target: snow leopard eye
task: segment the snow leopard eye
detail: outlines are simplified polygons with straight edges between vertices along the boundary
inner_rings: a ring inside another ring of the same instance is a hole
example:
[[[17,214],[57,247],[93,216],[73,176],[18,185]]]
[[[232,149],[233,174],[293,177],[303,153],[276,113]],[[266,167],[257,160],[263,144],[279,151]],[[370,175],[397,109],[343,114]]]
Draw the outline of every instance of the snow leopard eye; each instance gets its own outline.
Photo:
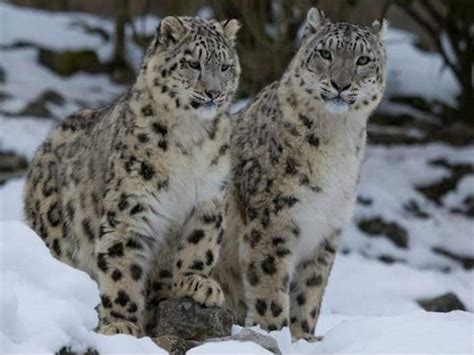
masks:
[[[189,61],[188,63],[189,67],[196,70],[200,70],[201,68],[200,63],[197,61]]]
[[[327,50],[323,50],[325,49],[318,51],[320,56],[324,59],[327,60],[331,60],[332,58],[331,52]]]
[[[370,58],[367,56],[360,56],[357,61],[357,65],[362,66],[368,64],[370,62]]]
[[[224,72],[228,70],[231,66],[227,64],[225,64],[221,66],[221,71]]]

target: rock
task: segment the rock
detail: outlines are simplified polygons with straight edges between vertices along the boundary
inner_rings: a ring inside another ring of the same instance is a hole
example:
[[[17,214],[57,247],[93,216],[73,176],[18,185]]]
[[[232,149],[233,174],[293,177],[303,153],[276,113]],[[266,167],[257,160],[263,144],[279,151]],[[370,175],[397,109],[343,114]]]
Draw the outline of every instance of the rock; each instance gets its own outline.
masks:
[[[230,311],[216,307],[204,308],[189,298],[176,299],[164,300],[158,305],[156,330],[154,336],[159,337],[165,335],[172,335],[187,340],[201,341],[210,338],[230,336],[231,332],[231,328],[234,320]]]
[[[110,35],[107,31],[100,27],[88,24],[88,23],[81,21],[71,22],[71,26],[78,27],[88,34],[95,35],[99,36],[104,42],[106,42],[110,41],[111,36]]]
[[[473,256],[457,254],[440,247],[433,247],[432,249],[435,254],[441,255],[457,262],[461,264],[463,268],[469,270],[474,268],[474,258]]]
[[[0,103],[7,100],[11,99],[13,96],[11,94],[4,92],[0,91]],[[2,110],[0,110],[0,113],[4,114],[6,113]]]
[[[358,222],[358,227],[369,236],[375,237],[380,236],[385,236],[390,240],[397,246],[401,248],[408,248],[408,234],[405,228],[401,227],[397,223],[393,222],[388,222],[384,221],[381,217],[376,217],[371,219],[363,219]]]
[[[6,80],[6,75],[5,71],[1,66],[0,69],[0,83],[4,83]]]
[[[93,73],[107,72],[107,66],[105,66],[100,62],[96,53],[92,50],[77,50],[55,51],[45,48],[39,48],[38,62],[52,70],[54,72],[62,76],[69,76],[77,72],[82,71]]]
[[[359,195],[358,197],[357,195],[357,200],[356,200],[358,204],[365,206],[369,206],[373,204],[373,200],[371,198],[367,197],[366,197]]]
[[[38,96],[35,100],[31,102],[23,108],[20,112],[14,115],[23,116],[46,117],[51,117],[53,116],[47,106],[50,102],[56,105],[63,105],[65,102],[64,98],[56,92],[52,90],[46,90]]]
[[[466,216],[472,218],[474,217],[474,194],[469,194],[464,197],[461,206],[454,207],[450,209],[451,212],[465,215]]]
[[[382,262],[388,264],[392,264],[396,262],[403,263],[405,263],[405,260],[398,258],[396,258],[388,254],[381,254],[377,259]]]
[[[12,152],[0,152],[0,185],[9,179],[21,176],[25,174],[28,168],[28,164],[25,158],[19,156]]]
[[[275,339],[267,335],[262,334],[254,331],[250,329],[242,329],[238,334],[231,336],[231,339],[244,342],[247,341],[255,342],[264,348],[275,354],[282,354]]]
[[[208,339],[203,342],[187,342],[193,347],[201,345],[211,342],[220,342],[232,340],[236,341],[247,342],[253,342],[261,346],[267,350],[275,354],[282,354],[279,348],[276,340],[270,336],[259,333],[250,329],[246,329],[244,328],[237,334],[230,336],[215,338]]]
[[[80,352],[72,351],[70,347],[64,347],[59,350],[59,351],[54,354],[57,355],[99,355],[99,352],[96,350],[92,348],[88,348],[85,352]]]
[[[412,199],[411,199],[406,203],[404,205],[404,209],[412,215],[418,218],[423,219],[427,219],[431,217],[430,214],[423,210],[423,209],[418,202]]]
[[[438,312],[448,312],[457,310],[466,311],[465,307],[456,295],[452,293],[447,293],[438,297],[422,299],[417,300],[417,302],[421,307],[427,311]]]
[[[467,163],[450,163],[444,157],[432,160],[428,163],[432,166],[442,167],[450,170],[450,176],[443,178],[436,182],[425,185],[421,185],[416,187],[418,191],[438,205],[442,205],[442,198],[448,193],[455,190],[460,180],[464,178],[467,175],[474,173],[474,165]]]
[[[474,218],[474,194],[469,194],[471,195],[466,196],[464,200],[463,201],[464,207],[465,205],[464,214],[466,215]]]
[[[170,355],[184,355],[189,348],[190,348],[185,340],[181,338],[171,335],[166,335],[153,338],[152,339],[159,347],[169,352]]]

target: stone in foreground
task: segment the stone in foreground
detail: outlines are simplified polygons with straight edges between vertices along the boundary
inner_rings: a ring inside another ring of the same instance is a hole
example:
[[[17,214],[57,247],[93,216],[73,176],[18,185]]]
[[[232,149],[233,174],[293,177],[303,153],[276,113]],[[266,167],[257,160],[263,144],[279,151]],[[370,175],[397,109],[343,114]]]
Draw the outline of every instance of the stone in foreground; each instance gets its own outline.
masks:
[[[449,312],[457,310],[466,311],[465,307],[456,295],[452,293],[447,293],[436,297],[417,300],[418,304],[427,311],[436,312]]]
[[[165,335],[157,337],[151,339],[161,348],[167,351],[171,355],[184,355],[189,348],[189,347],[185,340],[175,336],[171,335]]]
[[[216,338],[230,336],[232,325],[234,320],[232,314],[227,310],[215,307],[207,308],[201,306],[189,298],[182,298],[180,299],[172,299],[163,301],[158,305],[157,320],[157,324],[155,334],[156,337],[167,335],[171,335],[186,340],[203,341],[209,338]]]
[[[219,338],[208,339],[205,343],[212,342],[219,342],[233,340],[243,342],[253,342],[259,345],[274,354],[282,354],[275,339],[267,335],[262,334],[250,329],[242,329],[239,333],[234,335],[225,337]]]

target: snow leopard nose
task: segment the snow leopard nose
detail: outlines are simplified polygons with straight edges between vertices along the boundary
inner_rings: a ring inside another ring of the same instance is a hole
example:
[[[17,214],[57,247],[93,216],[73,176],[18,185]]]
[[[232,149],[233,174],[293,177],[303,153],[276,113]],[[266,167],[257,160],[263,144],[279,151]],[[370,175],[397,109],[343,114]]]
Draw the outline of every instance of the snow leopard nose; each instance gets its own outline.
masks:
[[[214,100],[220,96],[221,94],[221,92],[217,90],[205,90],[205,94],[212,100]]]
[[[340,93],[350,88],[351,84],[346,82],[340,81],[331,80],[331,85]]]

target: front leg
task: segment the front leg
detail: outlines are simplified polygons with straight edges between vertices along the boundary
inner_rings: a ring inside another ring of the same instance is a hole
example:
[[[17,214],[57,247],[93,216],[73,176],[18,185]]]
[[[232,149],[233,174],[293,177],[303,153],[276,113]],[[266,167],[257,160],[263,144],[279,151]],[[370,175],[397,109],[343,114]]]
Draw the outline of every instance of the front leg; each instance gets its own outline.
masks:
[[[293,340],[304,339],[308,341],[317,341],[323,339],[314,334],[321,307],[322,299],[333,263],[339,239],[340,229],[333,235],[323,241],[315,250],[310,257],[298,263],[290,289],[291,306],[290,313],[290,328]]]
[[[130,196],[120,200],[116,208],[109,207],[106,211],[101,227],[101,233],[96,245],[95,253],[98,271],[98,280],[101,298],[101,303],[98,308],[100,322],[98,332],[109,335],[119,333],[130,334],[136,336],[143,336],[143,313],[145,305],[144,291],[146,282],[150,269],[150,263],[156,240],[150,232],[146,230],[143,220],[147,212],[146,207]]]
[[[222,206],[220,201],[211,201],[200,205],[195,208],[183,227],[173,267],[174,271],[173,293],[175,297],[191,297],[197,302],[206,306],[221,306],[223,302],[224,298],[221,288],[217,282],[211,278],[211,274],[219,256],[220,246],[223,236],[223,215]]]
[[[256,220],[247,225],[244,234],[239,237],[239,253],[242,266],[245,300],[247,307],[246,326],[260,325],[264,329],[271,331],[279,329],[288,325],[290,304],[288,287],[290,278],[293,272],[293,257],[292,252],[299,232],[292,222],[286,220],[283,215],[269,221],[260,221]]]

